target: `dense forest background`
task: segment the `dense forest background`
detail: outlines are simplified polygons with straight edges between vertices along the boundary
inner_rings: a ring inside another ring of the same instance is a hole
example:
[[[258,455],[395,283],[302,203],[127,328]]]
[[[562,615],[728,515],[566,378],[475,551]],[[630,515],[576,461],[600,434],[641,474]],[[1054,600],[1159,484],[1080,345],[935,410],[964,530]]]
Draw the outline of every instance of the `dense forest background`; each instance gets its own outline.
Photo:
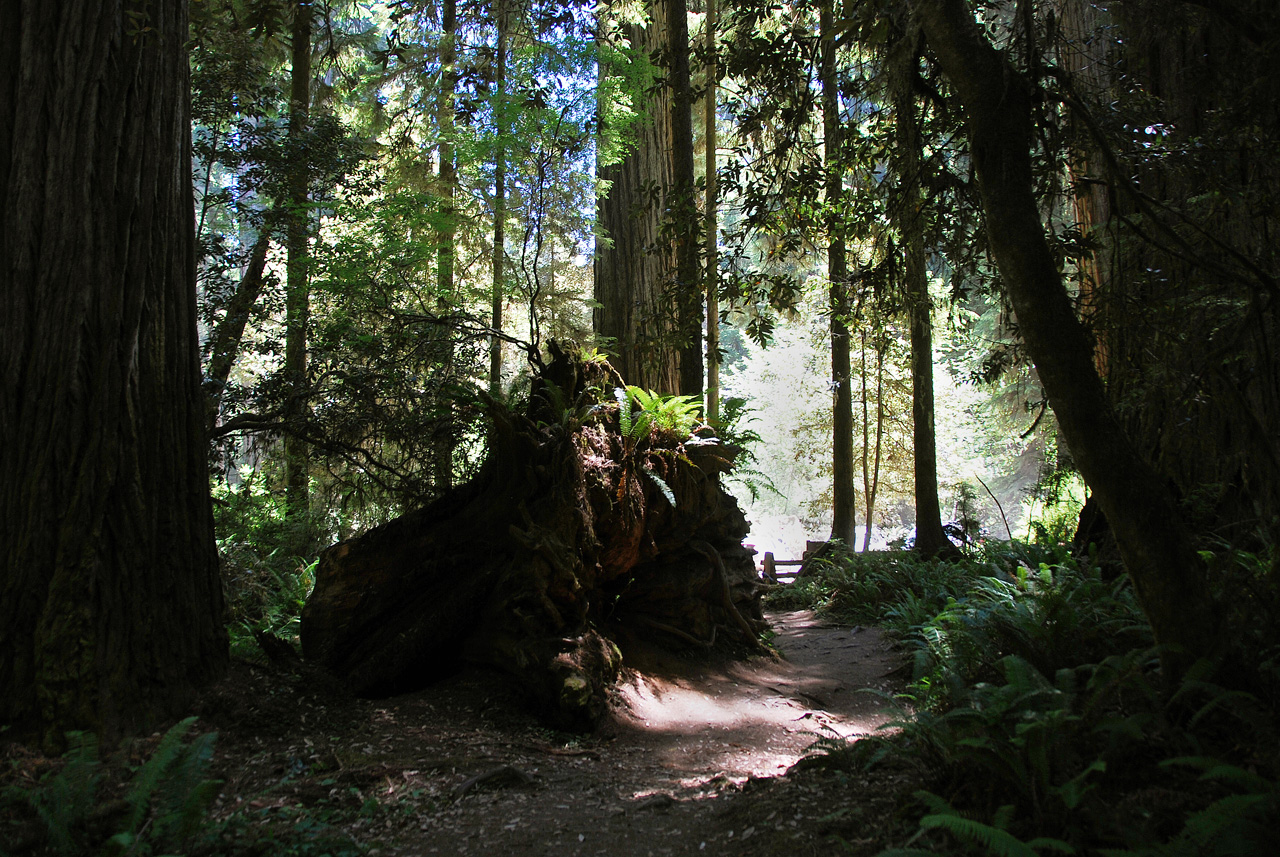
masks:
[[[204,375],[224,557],[245,574],[270,555],[283,574],[323,546],[428,500],[472,474],[486,452],[480,392],[518,400],[550,338],[606,352],[629,384],[707,398],[707,415],[720,433],[753,432],[764,439],[742,476],[762,548],[832,534],[861,549],[896,537],[934,554],[955,539],[1072,537],[1084,496],[1114,493],[1081,471],[1101,439],[1122,435],[1132,445],[1120,457],[1150,464],[1111,516],[1158,508],[1138,531],[1170,530],[1252,550],[1274,542],[1276,367],[1271,351],[1270,160],[1264,155],[1273,124],[1270,14],[1221,4],[983,4],[957,56],[934,53],[925,15],[868,4],[710,7],[510,5],[201,3],[192,17],[193,123]],[[1026,151],[1012,191],[984,180],[976,149],[984,120],[948,62],[964,63],[979,94],[1010,88],[975,78],[993,56],[1018,80],[1022,126],[999,132]],[[1071,305],[1041,333],[1019,306],[1017,283],[1029,277]],[[1017,191],[1018,222],[1044,225],[1029,237],[991,224]],[[1073,445],[1058,423],[1083,395],[1093,397]],[[1011,259],[1039,239],[1040,271],[1014,271]],[[1105,542],[1091,501],[1079,539]],[[1054,370],[1054,355],[1071,353],[1074,364]]]
[[[535,413],[539,429],[613,419],[635,453],[633,413],[681,413],[667,428],[743,449],[725,482],[748,507],[758,547],[794,555],[806,537],[837,542],[824,579],[776,597],[889,624],[920,649],[913,678],[921,712],[987,712],[906,730],[954,766],[982,757],[1024,790],[1012,803],[976,800],[982,821],[923,824],[1010,854],[1007,806],[1076,845],[1113,835],[1067,828],[1108,763],[1037,742],[1055,730],[1094,743],[1155,741],[1149,763],[1193,769],[1219,789],[1203,824],[1256,844],[1258,818],[1276,807],[1275,756],[1258,755],[1280,694],[1280,367],[1273,215],[1280,195],[1280,11],[1271,0],[913,0],[524,2],[257,0],[96,4],[81,0],[57,10],[0,10],[0,201],[3,218],[3,473],[0,512],[8,539],[0,603],[0,722],[56,751],[83,728],[114,741],[183,711],[196,689],[271,639],[290,644],[323,548],[447,497],[483,472],[504,414]],[[580,400],[543,378],[555,352],[617,377]],[[1260,731],[1232,747],[1229,710]],[[1161,713],[1136,723],[1130,695]],[[929,818],[960,818],[949,794]]]

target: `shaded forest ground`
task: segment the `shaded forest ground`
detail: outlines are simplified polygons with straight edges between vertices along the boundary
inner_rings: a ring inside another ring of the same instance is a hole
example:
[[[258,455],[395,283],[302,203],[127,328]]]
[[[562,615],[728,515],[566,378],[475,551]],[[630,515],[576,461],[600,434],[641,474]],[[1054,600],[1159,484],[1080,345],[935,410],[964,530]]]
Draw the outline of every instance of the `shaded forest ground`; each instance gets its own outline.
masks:
[[[239,849],[276,825],[295,828],[302,815],[329,826],[326,848],[342,848],[342,840],[380,854],[503,854],[662,855],[732,853],[826,853],[827,817],[845,808],[851,795],[812,778],[783,783],[769,779],[783,773],[819,738],[863,734],[888,720],[881,698],[856,692],[863,687],[892,690],[890,674],[901,661],[878,630],[825,625],[806,611],[771,615],[780,657],[708,665],[656,649],[635,652],[613,716],[590,737],[553,732],[524,714],[507,678],[496,672],[468,671],[417,693],[377,701],[327,698],[301,683],[287,685],[261,674],[235,676],[209,697],[203,721],[221,732],[217,773],[228,781],[213,815],[261,819],[263,829],[229,830],[224,844]]]
[[[243,662],[203,699],[197,730],[218,730],[217,748],[209,774],[226,781],[209,812],[211,834],[197,852],[247,854],[540,854],[628,855],[845,853],[829,834],[849,829],[851,818],[876,819],[860,832],[872,853],[885,843],[874,833],[898,799],[891,772],[852,786],[845,777],[816,771],[779,779],[817,740],[865,735],[890,719],[894,702],[861,689],[894,692],[902,657],[878,629],[827,624],[806,610],[770,613],[778,656],[711,663],[652,648],[628,652],[630,667],[606,723],[590,736],[555,732],[525,713],[509,679],[496,671],[470,670],[412,694],[377,700],[347,698],[313,676],[289,675]],[[10,745],[6,785],[31,787],[57,763]],[[156,750],[159,735],[133,746],[127,760],[135,764]]]

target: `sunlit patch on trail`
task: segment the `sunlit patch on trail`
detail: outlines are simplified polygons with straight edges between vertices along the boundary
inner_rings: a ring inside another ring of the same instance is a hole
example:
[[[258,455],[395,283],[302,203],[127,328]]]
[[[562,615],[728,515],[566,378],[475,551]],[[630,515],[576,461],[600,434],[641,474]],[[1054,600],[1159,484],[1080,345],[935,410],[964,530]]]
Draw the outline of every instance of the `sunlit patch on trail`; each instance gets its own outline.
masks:
[[[707,671],[668,664],[667,671],[636,675],[621,689],[625,707],[622,724],[644,735],[655,761],[675,774],[685,789],[684,780],[702,782],[715,773],[734,781],[749,777],[777,776],[791,766],[820,738],[852,740],[875,731],[897,715],[885,698],[859,692],[862,688],[889,689],[888,674],[897,666],[897,656],[877,631],[827,627],[805,612],[771,616],[786,659],[759,658],[729,666],[725,671]]]

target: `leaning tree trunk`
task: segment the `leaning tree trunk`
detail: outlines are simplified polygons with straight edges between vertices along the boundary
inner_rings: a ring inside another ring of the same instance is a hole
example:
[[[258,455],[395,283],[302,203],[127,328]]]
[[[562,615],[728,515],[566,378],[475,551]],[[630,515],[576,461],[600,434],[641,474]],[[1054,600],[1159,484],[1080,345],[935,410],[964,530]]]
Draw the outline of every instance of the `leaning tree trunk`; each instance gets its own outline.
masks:
[[[494,404],[489,458],[476,478],[428,506],[329,549],[321,557],[315,588],[301,616],[304,655],[328,668],[360,694],[377,695],[423,685],[471,661],[508,669],[552,722],[570,728],[588,727],[601,715],[621,662],[614,640],[648,637],[706,649],[721,641],[754,650],[763,624],[759,604],[760,588],[750,550],[741,545],[749,526],[733,498],[721,488],[716,475],[728,469],[735,450],[720,444],[627,425],[616,406],[599,407],[596,390],[614,388],[616,375],[609,366],[572,360],[560,354],[536,385],[528,414],[516,414]]]
[[[267,258],[271,238],[269,216],[251,251],[248,265],[225,309],[225,313],[210,333],[207,345],[208,357],[204,382],[206,397],[206,430],[210,435],[216,428],[226,387],[240,349],[247,323],[263,289]]]
[[[186,3],[176,0],[130,3],[68,0],[58,3],[6,4],[0,36],[0,459],[0,521],[4,522],[7,546],[0,561],[0,721],[57,744],[64,729],[93,729],[108,738],[147,728],[186,705],[194,687],[220,673],[228,658],[210,503],[196,332],[193,217],[187,100]]]
[[[1044,233],[1034,195],[1032,164],[1032,92],[1027,80],[989,42],[975,22],[971,7],[962,0],[918,0],[913,4],[931,46],[965,108],[973,158],[991,249],[1017,318],[1019,328],[1075,461],[1111,524],[1116,540],[1158,642],[1164,646],[1164,665],[1177,675],[1199,657],[1217,654],[1222,642],[1222,627],[1209,595],[1205,575],[1164,479],[1140,456],[1123,431],[1095,367],[1092,343],[1075,314]]]

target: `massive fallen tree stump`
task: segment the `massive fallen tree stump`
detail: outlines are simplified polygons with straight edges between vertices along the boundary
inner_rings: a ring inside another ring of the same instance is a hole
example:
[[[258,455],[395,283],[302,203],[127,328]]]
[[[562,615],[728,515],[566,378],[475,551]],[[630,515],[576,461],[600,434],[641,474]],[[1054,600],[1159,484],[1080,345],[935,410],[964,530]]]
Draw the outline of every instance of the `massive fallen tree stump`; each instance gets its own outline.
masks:
[[[362,695],[380,695],[422,686],[470,662],[496,665],[514,675],[549,719],[561,727],[588,728],[603,712],[622,663],[615,639],[625,636],[656,638],[677,646],[754,648],[764,625],[759,602],[761,591],[751,552],[742,543],[749,527],[734,498],[720,486],[718,476],[730,468],[737,450],[717,441],[661,427],[661,412],[644,410],[648,397],[611,396],[618,378],[609,365],[571,357],[555,349],[556,358],[535,381],[527,412],[519,415],[494,403],[489,457],[475,478],[425,507],[330,548],[320,558],[314,591],[303,610],[301,636],[305,657],[326,667]]]

